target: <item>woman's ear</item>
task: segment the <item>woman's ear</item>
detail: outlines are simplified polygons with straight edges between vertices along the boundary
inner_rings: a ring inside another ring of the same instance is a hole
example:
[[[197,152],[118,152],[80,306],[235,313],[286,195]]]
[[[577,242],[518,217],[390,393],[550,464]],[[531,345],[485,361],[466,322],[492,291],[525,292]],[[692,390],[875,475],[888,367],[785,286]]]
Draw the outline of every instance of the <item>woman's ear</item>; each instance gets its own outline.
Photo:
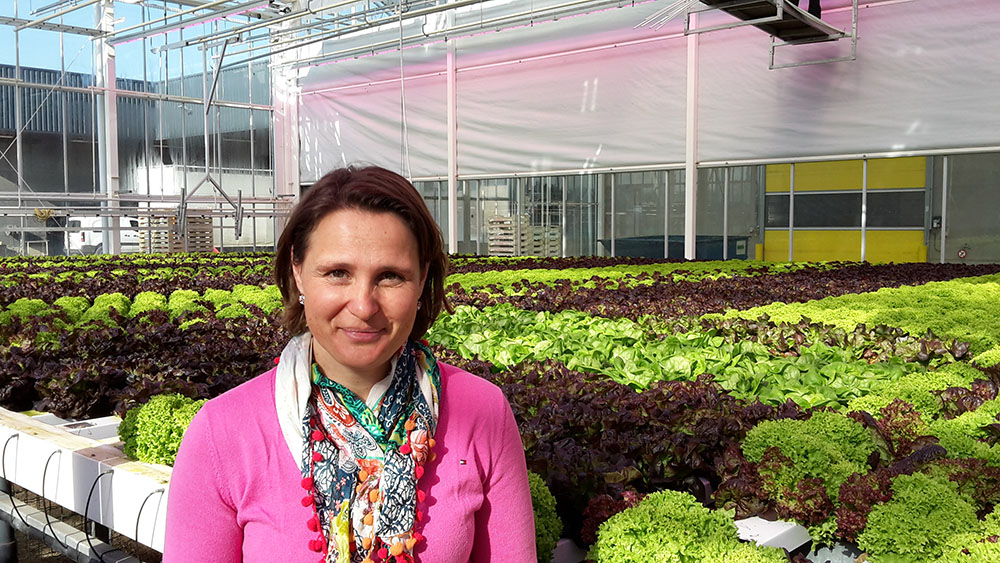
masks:
[[[430,262],[426,263],[423,269],[423,272],[422,279],[419,287],[424,288],[429,274],[429,272]]]
[[[291,261],[294,279],[296,284],[296,287],[300,295],[303,294],[301,276],[301,262],[296,262],[295,257],[294,246],[290,251],[291,255]]]

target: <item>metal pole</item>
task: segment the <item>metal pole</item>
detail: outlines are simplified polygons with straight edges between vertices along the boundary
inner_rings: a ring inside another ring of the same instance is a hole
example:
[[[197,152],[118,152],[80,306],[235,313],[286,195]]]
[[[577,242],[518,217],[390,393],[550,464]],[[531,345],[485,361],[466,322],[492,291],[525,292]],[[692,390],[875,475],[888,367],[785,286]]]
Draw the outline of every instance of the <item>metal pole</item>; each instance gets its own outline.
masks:
[[[614,258],[615,256],[615,175],[612,171],[611,175],[611,257]]]
[[[447,119],[448,169],[448,248],[451,253],[458,253],[457,204],[457,177],[458,173],[457,156],[458,151],[457,142],[457,95],[456,72],[456,50],[454,41],[448,41],[446,58],[447,76]],[[453,12],[449,12],[448,16],[449,20],[454,18]]]
[[[21,89],[19,85],[14,84],[14,102],[15,120],[17,179],[17,195],[18,207],[23,206],[22,194],[25,183],[23,176],[24,165],[23,154],[23,140],[22,131],[24,127]],[[19,44],[19,33],[15,28],[15,43],[14,47],[15,57],[15,78],[20,79],[21,75]],[[19,253],[23,255],[27,254],[23,217],[20,222],[21,230],[19,237]],[[15,17],[18,17],[18,4],[15,0]]]
[[[867,192],[868,170],[868,159],[863,159],[863,166],[862,196],[861,209],[861,256],[860,258],[862,262],[866,261],[866,238],[867,216]]]
[[[687,78],[686,101],[686,137],[685,160],[685,212],[684,255],[685,259],[692,260],[696,258],[696,231],[697,189],[698,100],[699,43],[697,34],[690,34],[687,39]],[[697,14],[691,14],[691,27],[697,26]]]
[[[20,31],[37,26],[38,25],[53,19],[64,15],[74,11],[102,1],[103,0],[87,0],[84,2],[70,7],[66,9],[29,22],[16,28],[15,31]]]
[[[560,181],[562,200],[560,228],[561,236],[561,257],[566,257],[567,251],[567,232],[566,234],[568,220],[567,207],[567,188],[568,190],[567,179],[565,176],[559,176]]]
[[[669,221],[670,209],[669,205],[670,197],[670,175],[669,171],[664,170],[665,180],[664,207],[664,245],[663,254],[664,258],[669,258]]]
[[[943,264],[946,262],[946,242],[947,210],[947,195],[949,184],[948,168],[949,168],[948,156],[943,157],[942,174],[942,196],[941,215],[940,238],[940,263]]]
[[[728,245],[728,204],[729,182],[729,167],[724,167],[724,189],[723,193],[724,199],[723,204],[723,260],[729,260]]]
[[[790,166],[789,206],[789,212],[788,227],[789,231],[788,248],[788,260],[789,262],[793,261],[793,257],[794,215],[794,197],[795,175],[795,165],[793,162]]]
[[[105,196],[109,193],[108,178],[108,151],[111,146],[109,140],[109,126],[107,113],[108,107],[107,99],[112,89],[107,83],[106,46],[106,41],[101,40],[98,46],[98,59],[95,63],[97,94],[97,124],[98,178],[99,192]],[[98,29],[105,31],[113,19],[113,13],[106,13],[113,8],[108,6],[106,0],[102,0],[95,8],[95,16]],[[108,216],[102,216],[102,251],[107,253],[110,245]],[[101,208],[107,208],[107,202],[101,200]]]

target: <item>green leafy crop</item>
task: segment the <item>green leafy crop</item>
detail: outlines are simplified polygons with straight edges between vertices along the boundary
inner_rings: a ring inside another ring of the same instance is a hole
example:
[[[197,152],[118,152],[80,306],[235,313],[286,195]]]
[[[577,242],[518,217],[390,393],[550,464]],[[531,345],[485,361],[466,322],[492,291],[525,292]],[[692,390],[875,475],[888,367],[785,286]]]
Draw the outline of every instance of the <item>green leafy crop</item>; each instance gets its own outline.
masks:
[[[877,448],[870,431],[855,421],[841,414],[827,411],[815,412],[808,420],[787,419],[762,422],[749,431],[741,447],[746,459],[760,464],[769,448],[777,448],[783,456],[789,459],[791,463],[769,464],[772,472],[764,482],[768,493],[780,500],[795,490],[803,479],[821,479],[830,499],[835,501],[841,484],[856,472],[867,472],[867,459]]]
[[[986,351],[976,356],[973,360],[975,364],[983,368],[995,368],[1000,366],[1000,345],[993,347]]]
[[[872,562],[917,563],[932,561],[940,556],[954,536],[977,530],[980,526],[975,509],[968,498],[958,493],[956,484],[946,479],[933,477],[921,472],[910,475],[900,475],[892,480],[893,497],[888,502],[875,506],[868,516],[866,529],[858,536],[858,545],[870,554]]]
[[[964,413],[952,419],[941,418],[930,423],[930,427],[933,435],[938,437],[941,445],[947,450],[951,457],[961,458],[970,457],[986,460],[990,465],[1000,467],[1000,445],[993,445],[980,440],[991,436],[985,428],[995,423],[1000,412],[1000,399],[994,399],[983,403],[978,409]]]
[[[167,310],[167,298],[159,292],[147,291],[137,294],[129,311],[129,316],[134,317],[147,312],[158,310]]]
[[[90,308],[91,304],[90,300],[85,297],[75,296],[61,296],[53,302],[53,306],[61,309],[66,315],[69,321],[73,323],[79,322],[85,312]]]
[[[282,307],[282,303],[280,299],[280,292],[276,298],[273,291],[268,291],[258,286],[244,285],[235,285],[232,291],[232,297],[238,301],[243,303],[257,306],[267,314],[269,314],[274,310]]]
[[[109,326],[115,326],[115,323],[110,318],[110,310],[115,309],[120,315],[127,315],[131,307],[131,300],[122,294],[117,292],[97,296],[94,300],[93,305],[81,316],[80,323],[90,323],[95,321],[99,321]]]
[[[995,322],[1000,316],[1000,275],[995,274],[927,283],[922,285],[880,289],[874,292],[843,295],[801,303],[786,304],[781,302],[739,311],[728,311],[726,315],[754,319],[766,314],[775,322],[798,322],[803,316],[818,322],[836,325],[850,331],[858,324],[874,325],[881,324],[902,328],[911,334],[918,335],[930,330],[935,334],[969,342],[973,353],[982,352],[1000,344],[1000,326]]]
[[[1000,560],[1000,509],[995,508],[981,523],[978,530],[954,536],[950,539],[942,556],[934,563],[993,563]]]
[[[170,294],[167,307],[172,321],[184,313],[195,312],[206,312],[209,310],[199,303],[200,295],[195,290],[177,289]]]
[[[129,457],[143,462],[173,465],[178,450],[185,431],[197,412],[206,401],[190,399],[178,393],[152,396],[149,401],[143,405],[129,410],[119,427],[119,437],[124,443],[123,451]]]
[[[712,373],[720,385],[739,398],[758,399],[766,404],[780,405],[789,399],[804,407],[827,406],[839,409],[877,382],[898,379],[908,372],[924,370],[919,364],[909,364],[897,358],[874,363],[854,358],[851,351],[818,343],[802,349],[799,356],[774,355],[765,345],[749,341],[731,341],[704,331],[659,336],[645,331],[642,326],[628,319],[611,319],[567,309],[554,313],[522,310],[506,303],[481,309],[468,306],[456,306],[454,314],[440,316],[427,335],[430,341],[456,351],[467,359],[479,359],[504,368],[526,361],[558,360],[573,370],[604,375],[638,390],[646,389],[657,381],[693,380],[702,373]]]
[[[650,494],[636,506],[625,510],[611,517],[600,526],[597,541],[591,551],[592,558],[603,563],[645,563],[651,561],[664,561],[684,563],[704,562],[773,563],[787,562],[787,558],[781,550],[740,543],[731,512],[723,510],[710,510],[701,505],[690,494],[668,490]]]
[[[536,545],[539,563],[547,563],[551,561],[553,551],[562,533],[563,525],[556,512],[556,501],[541,477],[533,472],[529,471],[528,476],[535,523]]]
[[[964,362],[956,362],[945,366],[935,371],[913,371],[897,381],[890,381],[874,386],[868,394],[852,400],[848,403],[848,411],[864,411],[878,417],[880,410],[898,398],[913,405],[927,424],[937,418],[941,408],[941,402],[933,392],[953,387],[967,387],[982,374]]]
[[[48,308],[48,304],[39,299],[33,299],[24,297],[16,300],[8,306],[7,310],[0,313],[0,325],[8,324],[13,317],[17,317],[23,320],[31,317]]]

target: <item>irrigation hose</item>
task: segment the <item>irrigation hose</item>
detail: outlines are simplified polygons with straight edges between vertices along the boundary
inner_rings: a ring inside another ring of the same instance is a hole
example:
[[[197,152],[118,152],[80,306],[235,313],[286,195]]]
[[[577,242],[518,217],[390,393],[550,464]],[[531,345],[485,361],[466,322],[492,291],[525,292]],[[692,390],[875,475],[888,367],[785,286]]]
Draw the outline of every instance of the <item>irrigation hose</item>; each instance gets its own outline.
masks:
[[[103,554],[97,553],[93,546],[93,545],[89,531],[89,507],[92,496],[97,484],[103,476],[113,473],[113,469],[108,469],[97,476],[92,484],[88,494],[84,512],[84,533],[85,533],[88,545],[90,547],[91,555],[96,554],[98,557],[101,563],[106,563],[103,558]],[[110,548],[110,542],[108,544]]]
[[[56,535],[49,516],[47,498],[45,494],[45,490],[47,471],[52,458],[57,454],[61,454],[62,450],[54,450],[47,459],[43,473],[41,495],[42,499],[41,503],[46,522],[46,526],[51,532],[53,537],[63,548],[68,549],[68,546],[61,541]]]
[[[19,434],[16,433],[9,436],[4,445],[0,459],[0,477],[3,481],[8,483],[7,494],[11,502],[13,509],[23,523],[27,526],[28,524],[26,520],[20,512],[18,507],[17,502],[12,493],[12,487],[9,486],[9,481],[7,480],[5,468],[5,462],[7,447],[12,439],[19,438]]]
[[[136,523],[135,533],[135,537],[136,541],[139,541],[139,528],[141,515],[144,508],[149,499],[155,494],[159,493],[160,494],[164,493],[164,488],[159,488],[149,493],[140,506],[137,516]]]

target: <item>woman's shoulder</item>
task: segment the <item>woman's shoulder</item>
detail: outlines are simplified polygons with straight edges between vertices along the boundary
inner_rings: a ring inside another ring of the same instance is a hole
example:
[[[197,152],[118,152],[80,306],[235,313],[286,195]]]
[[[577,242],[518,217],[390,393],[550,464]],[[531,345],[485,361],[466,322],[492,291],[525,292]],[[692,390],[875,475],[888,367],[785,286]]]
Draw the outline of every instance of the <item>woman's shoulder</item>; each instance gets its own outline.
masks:
[[[438,362],[442,383],[445,393],[463,395],[469,394],[474,395],[484,394],[494,397],[498,396],[502,397],[502,393],[499,387],[487,380],[462,369],[443,362]]]
[[[442,406],[454,414],[459,411],[467,415],[473,415],[478,418],[482,417],[489,418],[504,417],[510,408],[507,400],[498,386],[488,380],[457,367],[443,363],[439,363],[442,391]]]

